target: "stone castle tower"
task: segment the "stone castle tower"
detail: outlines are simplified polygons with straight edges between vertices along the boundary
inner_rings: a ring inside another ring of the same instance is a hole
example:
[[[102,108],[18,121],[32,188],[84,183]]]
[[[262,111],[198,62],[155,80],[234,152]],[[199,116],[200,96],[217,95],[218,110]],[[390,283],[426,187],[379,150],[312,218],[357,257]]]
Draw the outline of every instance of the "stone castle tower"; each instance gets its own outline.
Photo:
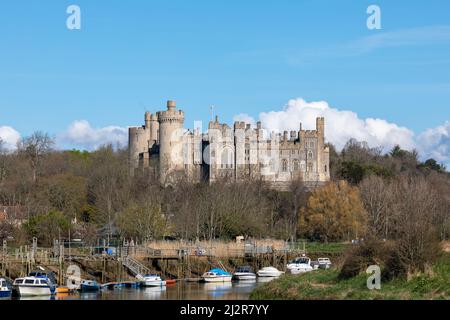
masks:
[[[161,111],[154,114],[147,112],[145,116],[145,125],[141,127],[133,127],[129,129],[129,157],[131,174],[141,173],[149,170],[164,185],[170,184],[180,177],[184,177],[193,182],[208,181],[212,182],[222,179],[242,180],[247,179],[262,179],[268,182],[276,189],[287,189],[292,180],[301,179],[307,186],[314,187],[330,180],[329,163],[329,149],[325,145],[325,118],[316,118],[316,130],[303,130],[301,123],[298,131],[278,133],[266,133],[259,121],[255,129],[243,122],[235,122],[233,129],[226,124],[221,124],[218,118],[208,124],[208,133],[201,133],[197,128],[194,132],[184,129],[184,112],[176,109],[175,101],[168,101],[166,111]]]

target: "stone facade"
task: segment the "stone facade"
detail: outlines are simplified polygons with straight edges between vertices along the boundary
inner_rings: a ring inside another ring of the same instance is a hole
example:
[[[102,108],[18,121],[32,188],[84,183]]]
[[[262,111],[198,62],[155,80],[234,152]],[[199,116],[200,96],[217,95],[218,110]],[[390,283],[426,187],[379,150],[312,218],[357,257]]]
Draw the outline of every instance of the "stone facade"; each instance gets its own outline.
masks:
[[[316,130],[303,130],[300,123],[298,131],[279,133],[267,133],[258,121],[256,128],[243,122],[235,122],[233,128],[216,120],[209,123],[207,133],[202,133],[197,129],[193,131],[183,129],[184,112],[176,109],[175,101],[168,101],[167,110],[151,114],[147,112],[145,116],[145,125],[141,127],[133,127],[129,129],[129,157],[131,174],[141,174],[145,171],[151,171],[164,186],[184,177],[193,182],[207,181],[212,182],[222,179],[242,180],[247,179],[262,179],[268,182],[276,189],[287,189],[291,181],[300,179],[310,187],[320,185],[330,180],[329,165],[329,150],[324,141],[325,119],[316,118]]]

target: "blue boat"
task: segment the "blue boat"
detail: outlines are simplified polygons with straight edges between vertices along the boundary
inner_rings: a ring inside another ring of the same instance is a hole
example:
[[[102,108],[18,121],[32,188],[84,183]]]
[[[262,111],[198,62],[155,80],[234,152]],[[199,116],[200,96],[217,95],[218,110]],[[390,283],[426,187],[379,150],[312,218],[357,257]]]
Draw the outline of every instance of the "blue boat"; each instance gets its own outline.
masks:
[[[0,278],[0,298],[7,298],[11,297],[12,293],[12,290],[11,285],[10,287],[8,283],[4,278]]]
[[[101,286],[94,280],[83,280],[81,281],[80,290],[82,292],[95,292],[100,290],[101,288]]]

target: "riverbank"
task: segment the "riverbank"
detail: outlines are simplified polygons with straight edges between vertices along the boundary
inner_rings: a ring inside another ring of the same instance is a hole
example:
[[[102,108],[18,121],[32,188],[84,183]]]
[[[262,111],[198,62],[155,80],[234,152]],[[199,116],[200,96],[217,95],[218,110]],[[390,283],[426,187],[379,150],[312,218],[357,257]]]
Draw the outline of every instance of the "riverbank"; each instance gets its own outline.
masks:
[[[445,253],[426,274],[418,274],[410,277],[408,281],[399,279],[388,282],[382,282],[382,286],[381,290],[368,290],[366,285],[367,281],[367,275],[363,274],[347,280],[338,280],[339,269],[335,269],[318,271],[296,276],[292,275],[286,275],[269,283],[255,289],[249,297],[253,300],[374,300],[378,299],[389,300],[427,300],[450,299],[450,253]]]

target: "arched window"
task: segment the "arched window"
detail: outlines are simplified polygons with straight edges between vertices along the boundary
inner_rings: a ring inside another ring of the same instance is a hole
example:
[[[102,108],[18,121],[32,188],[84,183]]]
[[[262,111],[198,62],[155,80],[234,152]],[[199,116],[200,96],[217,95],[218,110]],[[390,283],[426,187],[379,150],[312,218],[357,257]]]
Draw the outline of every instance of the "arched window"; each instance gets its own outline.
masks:
[[[313,163],[308,163],[308,172],[312,172],[313,170]]]
[[[226,148],[222,151],[221,160],[221,168],[224,169],[224,168],[228,169],[232,169],[234,166],[234,155],[233,151],[228,148]]]
[[[300,167],[299,166],[299,162],[298,160],[294,160],[293,163],[293,170],[295,171],[299,171]]]
[[[285,159],[283,159],[282,162],[282,170],[283,172],[287,172],[288,170],[288,161]]]
[[[309,151],[308,152],[308,159],[312,159],[313,158],[313,154],[311,150]]]

